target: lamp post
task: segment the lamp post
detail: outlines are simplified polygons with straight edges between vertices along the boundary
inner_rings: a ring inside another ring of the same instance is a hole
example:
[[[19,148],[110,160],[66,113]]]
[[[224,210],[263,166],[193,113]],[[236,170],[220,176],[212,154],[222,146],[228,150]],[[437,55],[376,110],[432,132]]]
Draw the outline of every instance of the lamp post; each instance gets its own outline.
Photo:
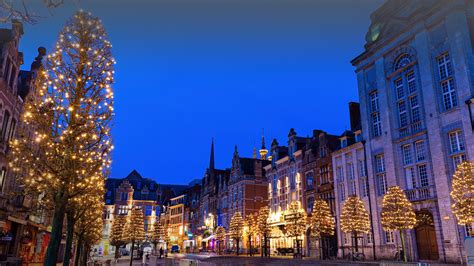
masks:
[[[474,132],[474,96],[473,96],[465,102],[467,104],[470,118],[471,123],[471,127]]]

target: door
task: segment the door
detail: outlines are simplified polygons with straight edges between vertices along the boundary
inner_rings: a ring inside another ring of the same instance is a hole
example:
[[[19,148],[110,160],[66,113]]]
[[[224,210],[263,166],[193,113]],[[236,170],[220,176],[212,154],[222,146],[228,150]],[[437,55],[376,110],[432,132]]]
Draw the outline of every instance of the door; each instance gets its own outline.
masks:
[[[439,260],[438,246],[437,245],[435,229],[433,225],[423,224],[416,227],[416,238],[418,253],[419,260]]]

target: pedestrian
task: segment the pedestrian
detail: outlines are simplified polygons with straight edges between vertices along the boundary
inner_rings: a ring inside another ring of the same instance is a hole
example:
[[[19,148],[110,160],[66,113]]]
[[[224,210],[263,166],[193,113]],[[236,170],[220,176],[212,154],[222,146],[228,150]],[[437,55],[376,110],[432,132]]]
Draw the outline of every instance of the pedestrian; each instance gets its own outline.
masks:
[[[159,259],[161,259],[163,255],[163,247],[160,247],[159,254]]]

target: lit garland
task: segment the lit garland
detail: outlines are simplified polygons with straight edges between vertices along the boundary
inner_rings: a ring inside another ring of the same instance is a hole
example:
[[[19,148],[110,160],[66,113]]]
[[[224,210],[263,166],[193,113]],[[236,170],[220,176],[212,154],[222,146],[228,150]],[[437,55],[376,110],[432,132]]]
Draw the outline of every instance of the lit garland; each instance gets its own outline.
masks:
[[[450,193],[453,200],[452,208],[453,212],[456,216],[459,224],[464,225],[470,224],[474,223],[474,162],[464,162],[458,165],[457,169],[453,176],[452,181],[452,192]]]
[[[157,243],[161,240],[164,240],[165,238],[165,229],[163,225],[162,225],[160,221],[156,221],[153,227],[152,241],[156,244]]]
[[[385,231],[389,231],[411,229],[415,226],[416,222],[416,216],[413,210],[412,204],[407,198],[405,194],[401,188],[397,186],[393,186],[388,189],[386,194],[384,195],[382,203],[381,220],[382,227]]]
[[[226,234],[225,228],[221,226],[218,226],[216,230],[216,239],[218,242],[218,252],[220,253],[222,248],[222,244],[223,244],[225,240]]]
[[[270,212],[269,208],[266,206],[265,206],[261,208],[260,209],[258,213],[256,224],[257,228],[257,232],[262,238],[267,237],[270,231],[270,226],[268,222],[268,220]]]
[[[291,237],[297,237],[305,233],[306,227],[307,214],[306,213],[301,207],[301,203],[298,201],[292,201],[288,209],[285,213],[285,221],[287,222],[285,226],[286,228],[287,235]]]
[[[109,240],[111,245],[116,247],[116,255],[118,255],[118,251],[119,247],[126,244],[127,242],[127,235],[125,230],[127,222],[127,217],[124,215],[116,215],[114,218],[112,226],[109,237]]]
[[[346,233],[368,233],[370,229],[370,222],[368,213],[363,203],[358,196],[351,196],[344,202],[340,219],[341,226],[341,230]]]
[[[317,199],[314,201],[311,219],[311,233],[313,237],[319,238],[323,235],[334,235],[335,225],[334,217],[332,215],[329,207],[326,201],[321,199]]]

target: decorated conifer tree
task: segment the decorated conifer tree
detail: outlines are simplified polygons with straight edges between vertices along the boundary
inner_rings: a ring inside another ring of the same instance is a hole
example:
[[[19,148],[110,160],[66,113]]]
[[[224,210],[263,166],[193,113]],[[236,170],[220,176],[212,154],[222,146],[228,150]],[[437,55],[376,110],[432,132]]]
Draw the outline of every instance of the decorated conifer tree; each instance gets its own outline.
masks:
[[[223,244],[225,240],[226,234],[225,228],[221,226],[218,226],[216,230],[216,238],[218,242],[218,254],[220,254],[221,253],[222,245]]]
[[[263,244],[261,244],[262,249],[261,256],[267,256],[267,246],[268,240],[271,230],[268,219],[270,214],[270,210],[267,206],[263,206],[265,207],[260,208],[257,218],[257,232],[260,236],[261,240],[261,243],[263,240]]]
[[[124,215],[116,215],[114,218],[112,226],[109,237],[109,241],[112,246],[115,246],[115,259],[119,259],[119,251],[120,247],[124,245],[128,242],[126,233],[127,217]]]
[[[130,214],[127,226],[127,232],[129,241],[132,243],[131,249],[131,253],[130,266],[132,266],[133,260],[133,254],[135,246],[138,242],[143,241],[145,238],[144,221],[144,217],[143,210],[139,207],[133,207]]]
[[[453,212],[457,219],[459,224],[466,225],[474,223],[474,162],[464,162],[459,164],[453,176],[452,183],[452,187],[451,196],[453,201],[452,208]]]
[[[357,253],[358,251],[358,236],[364,233],[368,233],[370,229],[370,222],[368,213],[363,203],[358,196],[351,196],[346,199],[343,205],[340,219],[341,229],[344,233],[351,233],[353,238],[355,239],[355,247]]]
[[[52,229],[44,264],[48,266],[56,266],[62,234],[64,217],[70,200],[97,186],[97,182],[105,177],[111,162],[110,157],[112,145],[109,125],[113,115],[113,94],[111,86],[114,80],[114,61],[111,51],[111,45],[100,20],[88,13],[79,10],[62,30],[53,52],[47,56],[44,65],[44,70],[39,73],[35,86],[35,92],[30,94],[25,101],[21,127],[19,127],[17,136],[11,143],[11,151],[10,166],[24,186],[25,192],[36,197],[41,194],[46,208],[53,211]]]
[[[152,239],[152,243],[154,244],[155,254],[156,252],[156,247],[160,240],[164,240],[165,233],[165,229],[164,227],[159,220],[157,220],[154,225],[153,228]]]
[[[256,217],[252,214],[248,214],[250,215],[247,215],[244,222],[245,226],[244,225],[245,230],[245,234],[248,238],[249,246],[249,252],[250,256],[253,256],[252,244],[252,240],[255,235],[257,232],[257,222]]]
[[[79,217],[74,228],[74,233],[76,236],[76,250],[75,265],[86,265],[88,257],[93,246],[99,242],[102,237],[103,223],[103,218],[102,220],[104,204],[105,203],[97,201],[91,204],[83,216]]]
[[[240,212],[235,212],[231,219],[230,223],[230,227],[229,229],[231,238],[236,241],[236,254],[238,257],[239,253],[239,245],[242,238],[244,222]]]
[[[404,237],[404,230],[411,229],[415,226],[416,222],[416,216],[413,210],[413,207],[411,203],[407,198],[405,194],[401,188],[397,186],[393,186],[388,189],[386,194],[384,195],[382,205],[381,220],[382,226],[385,231],[391,231],[398,230],[400,235],[403,253],[403,259],[406,263],[407,260]]]
[[[335,225],[334,217],[332,215],[329,206],[325,200],[321,199],[315,199],[313,206],[312,214],[310,222],[311,222],[311,235],[316,238],[319,242],[320,250],[320,258],[322,258],[322,254],[321,250],[322,246],[321,240],[323,236],[329,236],[334,235]]]
[[[298,201],[292,201],[288,209],[285,213],[285,221],[287,222],[285,226],[287,236],[295,238],[297,250],[295,257],[301,256],[301,245],[298,237],[304,234],[306,229],[307,219],[307,215],[305,211],[301,207],[301,203]]]

